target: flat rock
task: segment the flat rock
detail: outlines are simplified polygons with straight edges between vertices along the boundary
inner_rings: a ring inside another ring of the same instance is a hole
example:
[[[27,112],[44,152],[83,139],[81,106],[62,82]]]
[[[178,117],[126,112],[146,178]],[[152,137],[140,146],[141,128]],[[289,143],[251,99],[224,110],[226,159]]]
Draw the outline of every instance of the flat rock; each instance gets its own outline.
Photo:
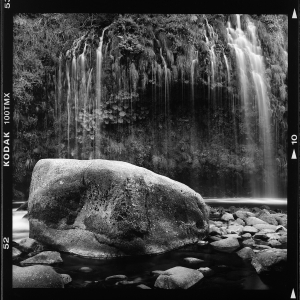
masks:
[[[252,260],[251,263],[255,269],[258,274],[260,274],[266,272],[281,272],[285,270],[286,269],[287,257],[287,251],[286,249],[282,249],[270,248],[272,249],[268,249],[258,252]]]
[[[234,251],[240,247],[240,245],[237,239],[235,238],[227,238],[219,241],[213,242],[210,244],[214,249],[219,251],[224,252],[230,253]]]
[[[200,195],[186,185],[155,173],[147,169],[124,162],[98,159],[90,160],[60,159],[43,159],[38,161],[33,170],[28,203],[28,209],[30,229],[29,236],[45,244],[50,245],[57,250],[76,254],[81,256],[95,258],[107,258],[161,253],[187,245],[195,243],[207,236],[209,209]]]
[[[245,221],[247,225],[251,226],[252,224],[252,226],[258,224],[267,224],[266,222],[258,218],[254,217],[248,217]]]
[[[126,275],[113,275],[108,277],[107,278],[106,276],[105,281],[110,282],[115,282],[119,281],[126,280],[128,279]]]
[[[13,288],[64,288],[64,283],[62,278],[60,274],[56,273],[52,267],[39,265],[24,267],[20,267],[13,265]]]
[[[43,264],[50,265],[60,263],[64,262],[63,261],[61,257],[59,252],[51,251],[44,251],[34,256],[20,262],[21,265],[23,266],[37,264],[41,265]]]
[[[241,236],[243,240],[250,239],[248,238],[252,238],[252,235],[250,233],[246,233]]]
[[[137,288],[142,289],[152,289],[148,286],[143,284],[139,284],[138,286],[137,284]]]
[[[243,233],[247,233],[254,234],[258,232],[258,229],[252,226],[247,226],[243,227]]]
[[[256,224],[252,226],[256,228],[259,230],[266,229],[270,229],[274,231],[276,230],[276,226],[274,225],[269,224],[265,223],[266,224]]]
[[[164,271],[164,273],[160,275],[159,275],[155,282],[154,286],[159,288],[166,289],[187,289],[192,286],[198,282],[204,277],[202,273],[197,270],[181,267],[175,267]]]

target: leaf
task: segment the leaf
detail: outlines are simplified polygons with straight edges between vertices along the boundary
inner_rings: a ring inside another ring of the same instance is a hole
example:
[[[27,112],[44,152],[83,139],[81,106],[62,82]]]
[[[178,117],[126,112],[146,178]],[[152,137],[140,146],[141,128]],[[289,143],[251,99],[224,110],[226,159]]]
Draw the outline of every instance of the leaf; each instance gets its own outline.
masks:
[[[123,111],[121,111],[119,114],[119,116],[123,117],[127,114]]]

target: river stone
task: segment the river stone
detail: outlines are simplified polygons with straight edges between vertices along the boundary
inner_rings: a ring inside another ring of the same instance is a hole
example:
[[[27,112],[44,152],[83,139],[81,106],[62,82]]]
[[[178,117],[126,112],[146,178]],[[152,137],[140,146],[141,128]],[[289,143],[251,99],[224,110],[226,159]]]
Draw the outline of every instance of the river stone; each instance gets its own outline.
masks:
[[[228,228],[226,230],[228,234],[237,234],[243,231],[244,226],[236,224],[228,226]]]
[[[199,281],[204,277],[202,273],[197,270],[195,270],[179,266],[166,270],[163,274],[159,275],[155,282],[154,286],[159,288],[166,289],[187,289],[195,284]]]
[[[221,235],[221,232],[219,228],[214,225],[212,225],[209,229],[209,234],[212,235]]]
[[[235,253],[244,260],[250,260],[250,262],[255,255],[254,251],[249,247],[245,247]]]
[[[72,280],[71,276],[67,274],[60,274],[64,283],[64,285],[65,285],[71,282]]]
[[[222,215],[221,220],[226,221],[234,220],[234,219],[233,215],[229,213],[226,213]]]
[[[43,264],[50,265],[60,263],[64,262],[63,261],[61,257],[59,252],[51,251],[45,251],[40,253],[21,262],[19,263],[23,266],[37,264]]]
[[[123,280],[127,280],[128,279],[126,275],[113,275],[108,277],[107,278],[106,276],[105,281],[111,282],[115,282]]]
[[[267,224],[266,222],[258,218],[254,217],[248,217],[245,221],[248,226],[259,224]]]
[[[285,249],[280,249],[272,248],[270,249],[263,250],[259,252],[258,252],[252,260],[251,263],[256,270],[258,274],[266,272],[272,272],[276,271],[281,272],[286,269],[287,257],[287,250]]]
[[[243,232],[246,233],[254,234],[258,232],[258,229],[254,228],[256,227],[250,226],[246,226],[243,228]]]
[[[272,239],[268,241],[268,245],[272,247],[273,248],[281,248],[282,245],[278,240]]]
[[[32,176],[28,206],[30,229],[29,236],[47,244],[52,245],[54,249],[75,254],[86,257],[99,258],[161,253],[186,245],[195,243],[207,236],[209,208],[199,194],[185,185],[145,169],[125,162],[104,160],[42,159],[35,165]]]
[[[270,229],[274,231],[274,233],[277,227],[274,225],[269,224],[265,223],[266,224],[256,224],[252,226],[259,230],[266,229]]]
[[[142,284],[138,285],[137,284],[137,288],[142,289],[151,289],[149,286]]]
[[[241,246],[236,238],[227,238],[219,241],[212,242],[210,245],[216,250],[223,252],[231,253],[232,252]]]
[[[237,211],[233,214],[235,216],[233,217],[239,218],[243,220],[247,219],[248,217],[252,217],[256,214],[247,211],[239,210]]]
[[[24,267],[20,267],[13,265],[13,288],[63,288],[64,284],[63,280],[60,274],[56,273],[52,267],[39,265]]]
[[[285,235],[286,236],[282,236],[277,240],[282,244],[286,244],[287,242],[287,236]]]

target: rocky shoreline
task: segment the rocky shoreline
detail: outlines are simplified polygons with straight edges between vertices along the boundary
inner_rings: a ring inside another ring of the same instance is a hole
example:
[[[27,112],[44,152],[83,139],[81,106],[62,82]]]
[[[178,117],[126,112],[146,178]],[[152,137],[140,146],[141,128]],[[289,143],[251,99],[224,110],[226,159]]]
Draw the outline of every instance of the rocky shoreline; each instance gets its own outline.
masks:
[[[52,249],[31,238],[24,239],[18,243],[13,242],[13,288],[20,288],[99,288],[118,289],[123,288],[146,289],[245,289],[244,283],[246,278],[255,274],[267,282],[275,284],[278,280],[283,287],[286,272],[287,256],[287,214],[280,210],[272,210],[266,206],[251,208],[233,206],[226,209],[219,207],[210,209],[209,224],[209,233],[206,238],[190,246],[178,250],[178,259],[173,263],[177,266],[167,269],[161,270],[155,267],[140,276],[132,276],[125,273],[105,277],[100,280],[87,280],[82,284],[74,283],[71,275],[61,273],[63,262],[60,252]],[[86,274],[94,272],[91,267],[82,267],[78,271]]]

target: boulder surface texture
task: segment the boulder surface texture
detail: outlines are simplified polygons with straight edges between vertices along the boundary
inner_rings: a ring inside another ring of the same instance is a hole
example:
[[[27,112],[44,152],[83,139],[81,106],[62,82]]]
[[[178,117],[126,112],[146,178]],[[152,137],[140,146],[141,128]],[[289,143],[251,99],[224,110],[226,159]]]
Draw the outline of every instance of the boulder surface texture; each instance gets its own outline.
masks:
[[[102,160],[42,159],[35,166],[32,177],[28,206],[28,211],[30,226],[29,236],[60,251],[72,253],[86,257],[100,258],[161,253],[189,244],[197,242],[206,236],[208,231],[208,223],[209,209],[200,195],[185,185],[145,169],[125,162]]]

